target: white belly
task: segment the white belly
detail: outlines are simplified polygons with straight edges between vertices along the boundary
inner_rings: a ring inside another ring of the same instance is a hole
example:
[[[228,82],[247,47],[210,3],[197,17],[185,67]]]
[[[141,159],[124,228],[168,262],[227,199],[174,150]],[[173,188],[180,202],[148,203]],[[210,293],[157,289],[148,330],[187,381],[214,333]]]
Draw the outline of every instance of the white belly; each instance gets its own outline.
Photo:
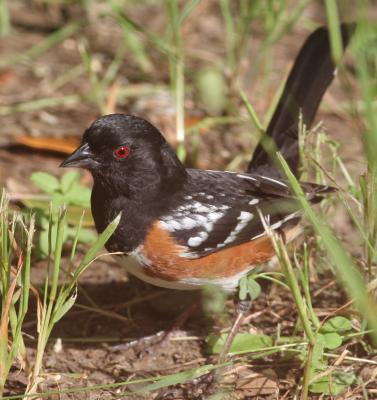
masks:
[[[252,265],[235,275],[228,277],[212,278],[193,278],[187,277],[183,278],[178,281],[172,281],[164,280],[146,273],[151,264],[152,263],[143,256],[142,246],[141,246],[126,256],[118,256],[117,261],[123,266],[124,266],[127,272],[148,283],[156,286],[170,289],[187,290],[197,290],[206,285],[211,285],[221,287],[224,291],[231,292],[235,291],[238,287],[239,281],[242,277],[248,274],[257,265]],[[290,242],[296,238],[302,231],[302,227],[297,227],[287,233],[286,241]],[[275,270],[277,262],[276,255],[271,260],[264,264],[265,268]]]
[[[127,272],[148,283],[156,286],[171,289],[188,290],[192,290],[199,289],[197,285],[195,286],[180,282],[163,280],[159,278],[149,275],[144,272],[145,268],[140,262],[139,258],[133,254],[131,254],[127,256],[121,256],[117,259],[120,264],[125,268]]]
[[[136,254],[131,254],[127,256],[118,256],[117,261],[125,268],[127,272],[146,282],[156,286],[170,289],[185,290],[197,290],[204,286],[209,285],[220,286],[225,291],[231,292],[237,289],[239,280],[251,270],[256,266],[250,266],[250,268],[236,275],[231,277],[211,279],[201,278],[184,278],[178,281],[169,281],[158,278],[145,273],[145,269],[149,266],[144,266],[141,262],[140,257]]]

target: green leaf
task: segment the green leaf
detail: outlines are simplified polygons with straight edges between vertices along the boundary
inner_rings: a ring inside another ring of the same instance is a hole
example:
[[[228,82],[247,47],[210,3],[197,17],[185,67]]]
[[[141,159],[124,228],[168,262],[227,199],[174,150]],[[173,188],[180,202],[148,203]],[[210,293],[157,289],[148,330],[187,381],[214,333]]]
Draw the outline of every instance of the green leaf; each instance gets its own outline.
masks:
[[[42,230],[48,230],[50,222],[48,216],[44,214],[42,214],[38,222],[41,226]]]
[[[54,324],[57,322],[71,309],[75,302],[77,297],[77,291],[76,289],[72,296],[67,299],[63,304],[62,306],[58,307],[58,308],[54,313],[52,319],[52,323]]]
[[[324,344],[321,340],[317,340],[313,349],[312,363],[311,366],[312,374],[317,372],[318,371],[322,371],[327,369],[327,364],[324,360],[323,356],[324,350]]]
[[[24,206],[29,209],[37,210],[39,209],[48,212],[49,206],[51,199],[43,201],[44,200],[42,200],[22,199],[21,201]]]
[[[62,176],[60,184],[60,188],[63,194],[67,193],[72,187],[74,183],[78,183],[80,175],[77,171],[69,171]]]
[[[210,112],[216,113],[220,113],[226,106],[227,99],[226,94],[226,87],[224,77],[220,70],[216,68],[206,68],[199,71],[196,80],[196,85],[200,100],[204,107]]]
[[[313,393],[320,393],[330,395],[337,395],[349,388],[356,381],[356,377],[353,373],[348,373],[337,371],[330,375],[320,378],[314,382],[309,386],[309,390]]]
[[[84,258],[75,272],[74,277],[75,282],[78,278],[85,270],[94,259],[98,251],[102,248],[112,235],[116,229],[120,221],[122,213],[119,213],[117,217],[111,222],[99,236],[95,243],[91,247],[86,253]]]
[[[211,316],[218,315],[224,312],[225,308],[225,303],[228,297],[226,292],[213,285],[205,285],[202,290],[202,302],[203,310],[206,314]]]
[[[46,257],[48,254],[49,247],[48,236],[48,232],[47,230],[43,230],[40,232],[38,246],[39,250],[42,254],[42,255]]]
[[[67,204],[71,204],[80,206],[85,207],[90,207],[91,190],[89,188],[78,183],[74,183],[71,188],[66,194],[65,192],[65,201]]]
[[[41,230],[39,237],[38,244],[39,251],[41,252],[43,256],[48,256],[49,245],[48,240],[48,228],[46,229]],[[55,247],[57,231],[57,225],[58,224],[54,223],[52,228],[51,237],[52,235],[51,242],[51,251],[53,254]],[[68,234],[67,234],[66,230],[64,230],[63,237],[63,242],[67,240],[67,238]]]
[[[64,195],[58,192],[54,192],[52,196],[52,201],[53,211],[56,215],[57,213],[59,208],[65,204],[66,203]]]
[[[230,350],[231,353],[245,352],[250,351],[254,351],[273,346],[273,341],[271,337],[266,335],[253,334],[243,333],[238,333],[235,337]],[[206,341],[210,352],[214,354],[219,354],[221,351],[227,337],[227,333],[219,335],[212,334],[207,337]]]
[[[239,284],[239,300],[243,301],[244,300],[246,299],[248,289],[247,280],[247,276],[243,276],[240,281]]]
[[[92,229],[86,229],[82,228],[79,232],[78,237],[78,241],[82,243],[90,244],[94,243],[97,238],[97,236],[96,232]]]
[[[229,395],[230,395],[229,391],[223,391],[210,395],[206,398],[206,400],[224,400],[229,399]]]
[[[78,242],[82,243],[91,244],[96,240],[97,236],[93,229],[87,229],[81,228],[78,234]],[[77,227],[68,227],[66,228],[68,236],[70,239],[74,239],[77,233]]]
[[[342,338],[338,333],[334,332],[329,332],[331,333],[322,334],[318,334],[317,337],[317,341],[319,341],[323,344],[324,348],[330,349],[332,350],[337,348],[341,346],[342,344]]]
[[[30,178],[34,185],[35,185],[47,193],[52,194],[59,190],[60,185],[58,179],[54,176],[50,174],[43,172],[36,172],[32,173],[31,178]]]
[[[352,330],[352,324],[350,320],[342,316],[336,316],[326,321],[320,329],[321,334],[322,333],[327,333],[334,332],[341,333],[346,332]]]
[[[249,295],[252,300],[254,300],[259,297],[259,296],[261,292],[261,287],[257,281],[251,276],[250,275],[247,279],[247,287]]]
[[[148,392],[162,388],[175,385],[186,382],[186,381],[190,381],[208,373],[212,370],[218,368],[219,365],[212,366],[214,365],[209,364],[209,365],[200,366],[193,370],[186,371],[177,373],[172,375],[162,377],[158,377],[156,382],[149,385],[145,386],[136,392],[143,391]]]
[[[81,206],[71,205],[68,207],[67,216],[67,222],[71,225],[77,226],[77,224],[81,217],[83,211],[83,207]],[[90,208],[85,208],[84,206],[85,213],[82,227],[94,227],[94,222],[92,217]]]

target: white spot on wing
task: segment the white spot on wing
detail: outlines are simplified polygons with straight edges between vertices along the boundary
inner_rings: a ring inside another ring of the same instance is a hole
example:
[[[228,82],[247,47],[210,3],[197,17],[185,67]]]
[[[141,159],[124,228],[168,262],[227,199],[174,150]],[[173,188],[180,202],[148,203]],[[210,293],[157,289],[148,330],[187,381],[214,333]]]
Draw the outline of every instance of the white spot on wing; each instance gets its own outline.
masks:
[[[262,176],[263,179],[268,181],[273,182],[285,188],[289,187],[288,186],[282,182],[278,180],[276,180],[266,176]]]
[[[207,232],[200,232],[199,235],[203,240],[203,241],[207,239],[209,235],[208,234]]]
[[[301,214],[301,211],[297,211],[288,215],[282,219],[271,225],[270,224],[270,215],[263,216],[266,221],[266,224],[269,225],[272,230],[274,230],[278,229],[282,226],[288,221],[297,217]],[[267,234],[264,232],[262,233],[252,237],[250,240],[254,240]]]
[[[241,221],[241,223],[245,224],[253,218],[253,214],[249,212],[243,211],[241,211],[240,215],[237,219]]]
[[[208,215],[208,219],[213,222],[216,222],[217,221],[224,216],[224,214],[220,212],[213,212],[209,214]]]
[[[187,217],[184,217],[180,222],[182,223],[183,229],[188,230],[192,229],[198,226],[198,222],[195,219]]]
[[[192,237],[187,242],[190,247],[196,247],[202,244],[208,237],[208,233],[203,231],[198,234],[198,236]]]
[[[218,208],[216,205],[214,205],[204,204],[198,201],[195,201],[193,204],[192,202],[193,212],[203,214],[213,212],[219,209]]]
[[[183,225],[177,220],[172,219],[170,220],[160,221],[160,224],[163,229],[169,231],[167,232],[172,232],[176,231],[181,230],[183,229]]]
[[[208,205],[195,201],[196,202],[191,202],[178,207],[175,213],[168,215],[162,217],[160,223],[162,228],[170,232],[174,232],[182,230],[191,230],[198,227],[203,227],[207,232],[211,232],[215,223],[224,216],[223,210],[227,210],[230,206],[223,205],[218,207],[214,205]]]
[[[237,173],[237,177],[244,179],[247,179],[255,182],[259,182],[258,181],[257,179],[253,177],[248,175],[238,174]]]
[[[271,229],[276,229],[280,228],[283,224],[296,217],[300,214],[300,211],[296,211],[296,212],[290,214],[285,217],[281,220],[271,225]]]
[[[201,238],[199,237],[192,237],[187,241],[189,242],[187,242],[190,247],[196,247],[198,246],[203,242]]]
[[[192,207],[192,203],[187,203],[183,205],[178,207],[177,210],[177,211],[181,212],[190,210]]]
[[[239,221],[235,228],[234,229],[226,239],[223,244],[228,244],[233,242],[237,237],[238,233],[247,225],[249,221],[253,219],[254,215],[252,213],[244,211],[242,211],[237,219]]]
[[[259,203],[259,199],[255,198],[251,200],[251,202],[250,200],[248,204],[251,205],[255,205]]]

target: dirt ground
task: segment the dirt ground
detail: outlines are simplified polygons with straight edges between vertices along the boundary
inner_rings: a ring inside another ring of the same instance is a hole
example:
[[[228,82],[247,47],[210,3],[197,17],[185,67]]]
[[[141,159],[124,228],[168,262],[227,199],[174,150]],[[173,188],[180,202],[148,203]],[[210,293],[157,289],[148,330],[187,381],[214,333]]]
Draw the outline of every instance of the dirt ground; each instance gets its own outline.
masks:
[[[174,373],[216,361],[216,357],[208,354],[205,339],[210,332],[217,332],[227,327],[234,314],[233,302],[228,300],[225,318],[213,317],[199,310],[169,340],[154,344],[147,342],[129,348],[126,343],[169,329],[181,311],[196,298],[201,298],[201,293],[189,294],[159,289],[128,277],[113,259],[105,257],[93,263],[81,279],[77,304],[55,328],[44,359],[45,381],[42,386],[44,391],[96,385]],[[84,130],[101,112],[92,101],[75,101],[36,110],[11,112],[4,107],[36,99],[89,93],[90,83],[85,71],[78,72],[76,78],[59,84],[56,79],[81,63],[78,47],[84,39],[96,55],[99,70],[105,67],[114,56],[121,34],[109,21],[101,26],[95,24],[97,10],[93,10],[92,18],[80,31],[54,46],[34,60],[21,62],[0,70],[0,181],[9,191],[16,207],[20,205],[18,199],[36,191],[28,179],[33,171],[46,171],[57,176],[63,172],[57,167],[64,158],[63,153],[32,149],[19,145],[18,138],[21,134],[35,137],[80,138]],[[118,86],[132,85],[139,94],[119,101],[115,110],[145,117],[158,125],[174,143],[174,103],[167,88],[168,71],[166,63],[156,51],[150,55],[158,66],[149,76],[140,71],[131,58],[122,64],[118,81]],[[273,61],[268,77],[260,85],[260,76],[264,71],[253,66],[254,59],[246,57],[241,66],[241,82],[258,114],[263,115],[272,101],[277,87],[286,75],[298,50],[309,32],[304,21],[309,19],[319,24],[325,22],[324,11],[321,2],[313,1],[290,31],[273,45]],[[232,394],[239,399],[291,399],[302,372],[302,363],[275,356],[269,356],[257,361],[243,359],[229,372],[223,384],[224,388],[233,387]],[[79,20],[83,18],[79,7],[67,7],[64,14],[59,7],[31,5],[27,2],[13,0],[10,4],[12,19],[12,34],[0,40],[0,53],[3,60],[24,52],[32,46],[42,42],[50,33],[68,20]],[[316,121],[323,121],[326,131],[341,144],[340,153],[354,178],[363,170],[360,122],[347,113],[345,104],[353,95],[337,80],[324,99]],[[256,140],[250,133],[251,125],[244,123],[201,131],[200,157],[197,164],[200,168],[223,169],[241,154],[241,159],[233,168],[240,170],[245,166]],[[224,54],[220,17],[213,1],[205,1],[184,28],[188,81],[200,62],[191,54],[203,52],[203,58],[217,63]],[[275,334],[278,325],[282,335],[294,332],[297,315],[288,291],[267,283],[262,294],[252,306],[251,314],[243,327],[244,331]],[[192,383],[169,390],[165,389],[145,395],[134,393],[139,387],[95,390],[83,393],[63,394],[50,398],[69,399],[116,399],[128,394],[128,398],[172,399],[200,397]],[[323,270],[313,277],[312,288],[315,311],[324,317],[345,303],[347,299],[330,272]],[[129,7],[131,16],[138,21],[147,20],[150,31],[160,32],[166,24],[157,4],[142,4]],[[341,237],[353,244],[353,232],[341,209],[334,213],[333,223]],[[15,366],[8,383],[8,394],[21,394],[27,381]],[[186,106],[188,116],[200,119],[205,113],[193,96],[188,95]],[[31,310],[27,326],[30,359],[34,354],[35,314]],[[36,259],[33,264],[33,284],[41,284],[47,263]],[[248,43],[248,51],[253,57],[261,36],[257,25]],[[362,376],[369,377],[372,369],[355,363],[352,367]],[[156,85],[160,83],[166,85],[161,89],[146,90],[145,85]],[[345,398],[360,398],[351,392]],[[356,349],[355,354],[363,354],[363,349]]]

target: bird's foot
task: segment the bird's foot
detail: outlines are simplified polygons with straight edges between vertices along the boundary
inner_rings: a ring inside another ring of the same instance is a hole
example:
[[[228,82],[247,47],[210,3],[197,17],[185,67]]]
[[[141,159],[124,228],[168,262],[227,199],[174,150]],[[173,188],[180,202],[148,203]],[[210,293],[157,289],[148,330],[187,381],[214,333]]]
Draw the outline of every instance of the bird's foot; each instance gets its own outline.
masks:
[[[153,350],[157,346],[163,345],[167,342],[172,338],[177,337],[184,337],[188,335],[187,331],[179,330],[163,330],[151,335],[132,340],[126,343],[123,343],[112,347],[112,351],[126,351],[130,349],[134,349],[136,353],[149,352]]]

